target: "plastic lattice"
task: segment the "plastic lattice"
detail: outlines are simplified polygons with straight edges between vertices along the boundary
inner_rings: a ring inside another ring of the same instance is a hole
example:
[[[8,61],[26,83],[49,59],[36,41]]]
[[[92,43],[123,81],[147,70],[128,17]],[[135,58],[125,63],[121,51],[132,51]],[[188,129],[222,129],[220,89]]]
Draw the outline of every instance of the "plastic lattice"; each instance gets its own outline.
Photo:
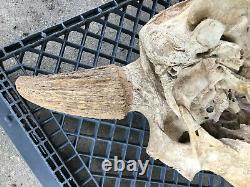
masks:
[[[146,118],[137,112],[129,113],[124,120],[102,120],[77,117],[50,111],[23,100],[18,94],[14,86],[16,78],[21,75],[35,75],[75,71],[85,68],[90,68],[101,65],[114,64],[121,66],[128,64],[139,57],[138,42],[139,38],[138,33],[142,26],[155,14],[179,1],[149,0],[124,0],[110,2],[98,8],[78,16],[53,27],[30,36],[18,42],[0,50],[0,96],[4,99],[7,106],[15,116],[44,160],[50,168],[52,173],[58,180],[58,185],[67,186],[134,186],[138,187],[145,186],[230,186],[224,179],[209,172],[200,172],[191,183],[184,178],[176,171],[156,160],[149,157],[146,152],[149,136],[149,128]],[[139,171],[129,172],[102,171],[101,164],[104,159],[114,160],[114,156],[126,161],[132,159],[145,161],[149,158],[150,164],[143,176],[139,176]]]

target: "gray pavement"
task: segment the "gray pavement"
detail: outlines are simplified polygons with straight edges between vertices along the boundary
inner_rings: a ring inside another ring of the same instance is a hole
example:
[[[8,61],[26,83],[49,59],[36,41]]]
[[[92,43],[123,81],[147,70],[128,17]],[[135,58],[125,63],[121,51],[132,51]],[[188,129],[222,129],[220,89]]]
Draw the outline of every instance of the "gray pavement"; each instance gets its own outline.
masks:
[[[110,0],[35,0],[0,0],[0,47],[13,42],[30,34],[39,31],[48,27],[54,25],[93,8]],[[0,187],[12,187],[29,186],[36,187],[41,186],[27,165],[17,151],[4,131],[0,127]]]

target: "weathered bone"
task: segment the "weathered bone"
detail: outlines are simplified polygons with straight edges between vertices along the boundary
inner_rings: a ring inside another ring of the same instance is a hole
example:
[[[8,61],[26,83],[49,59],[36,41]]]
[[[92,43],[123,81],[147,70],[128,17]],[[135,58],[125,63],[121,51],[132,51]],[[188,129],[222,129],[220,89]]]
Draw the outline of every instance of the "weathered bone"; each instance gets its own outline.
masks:
[[[122,70],[118,67],[113,65],[108,67],[100,67],[95,69],[63,74],[48,76],[35,77],[35,83],[32,77],[20,77],[16,82],[17,89],[22,95],[22,96],[35,103],[40,105],[57,111],[75,115],[108,119],[112,118],[121,119],[128,113],[132,98],[131,94],[132,84],[126,81],[126,76]]]
[[[149,155],[176,169],[190,181],[199,170],[208,170],[222,176],[235,186],[244,187],[249,185],[250,181],[250,130],[249,126],[250,122],[249,116],[250,104],[250,70],[250,36],[250,0],[212,0],[208,1],[200,0],[189,0],[178,4],[158,14],[145,25],[140,32],[140,59],[124,67],[111,66],[67,74],[32,77],[20,77],[16,83],[19,93],[25,98],[43,107],[75,115],[107,119],[124,117],[128,111],[139,111],[147,117],[150,125],[150,138],[147,150]],[[228,114],[236,113],[239,119],[227,122],[222,119]]]

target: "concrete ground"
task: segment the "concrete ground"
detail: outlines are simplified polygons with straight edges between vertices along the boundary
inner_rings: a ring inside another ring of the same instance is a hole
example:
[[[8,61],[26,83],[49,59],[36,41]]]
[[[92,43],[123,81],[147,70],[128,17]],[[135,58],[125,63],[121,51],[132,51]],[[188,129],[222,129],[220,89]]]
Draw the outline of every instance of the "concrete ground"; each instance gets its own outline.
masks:
[[[101,4],[105,3],[110,0],[39,0],[0,0],[0,47],[13,42],[18,39],[23,38],[31,33],[39,31],[62,21],[70,18],[91,9],[96,7]],[[12,187],[29,186],[36,187],[41,186],[27,165],[17,151],[4,131],[0,127],[0,187]]]

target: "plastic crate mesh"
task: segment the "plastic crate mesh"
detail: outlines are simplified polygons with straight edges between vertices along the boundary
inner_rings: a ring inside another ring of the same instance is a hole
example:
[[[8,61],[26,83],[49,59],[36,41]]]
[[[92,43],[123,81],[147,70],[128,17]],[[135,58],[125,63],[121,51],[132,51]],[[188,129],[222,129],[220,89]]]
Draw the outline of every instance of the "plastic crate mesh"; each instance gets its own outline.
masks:
[[[114,64],[121,66],[128,64],[139,57],[138,42],[138,31],[153,15],[179,1],[157,0],[119,1],[113,1],[98,8],[83,14],[54,27],[33,35],[17,43],[6,47],[0,50],[0,96],[4,98],[12,112],[19,120],[25,131],[39,151],[57,179],[59,184],[63,186],[104,186],[108,187],[117,186],[162,186],[230,186],[224,179],[209,172],[200,172],[191,183],[174,170],[156,160],[149,157],[146,152],[149,136],[149,128],[146,118],[137,112],[129,113],[124,120],[103,120],[82,118],[59,113],[45,109],[23,100],[16,91],[14,84],[19,75],[35,75],[75,71],[85,68],[90,68],[101,65]],[[133,159],[145,161],[149,159],[150,163],[145,174],[141,177],[137,171],[131,172],[116,172],[112,171],[104,172],[100,166],[104,159],[114,160],[114,156],[126,161]]]

